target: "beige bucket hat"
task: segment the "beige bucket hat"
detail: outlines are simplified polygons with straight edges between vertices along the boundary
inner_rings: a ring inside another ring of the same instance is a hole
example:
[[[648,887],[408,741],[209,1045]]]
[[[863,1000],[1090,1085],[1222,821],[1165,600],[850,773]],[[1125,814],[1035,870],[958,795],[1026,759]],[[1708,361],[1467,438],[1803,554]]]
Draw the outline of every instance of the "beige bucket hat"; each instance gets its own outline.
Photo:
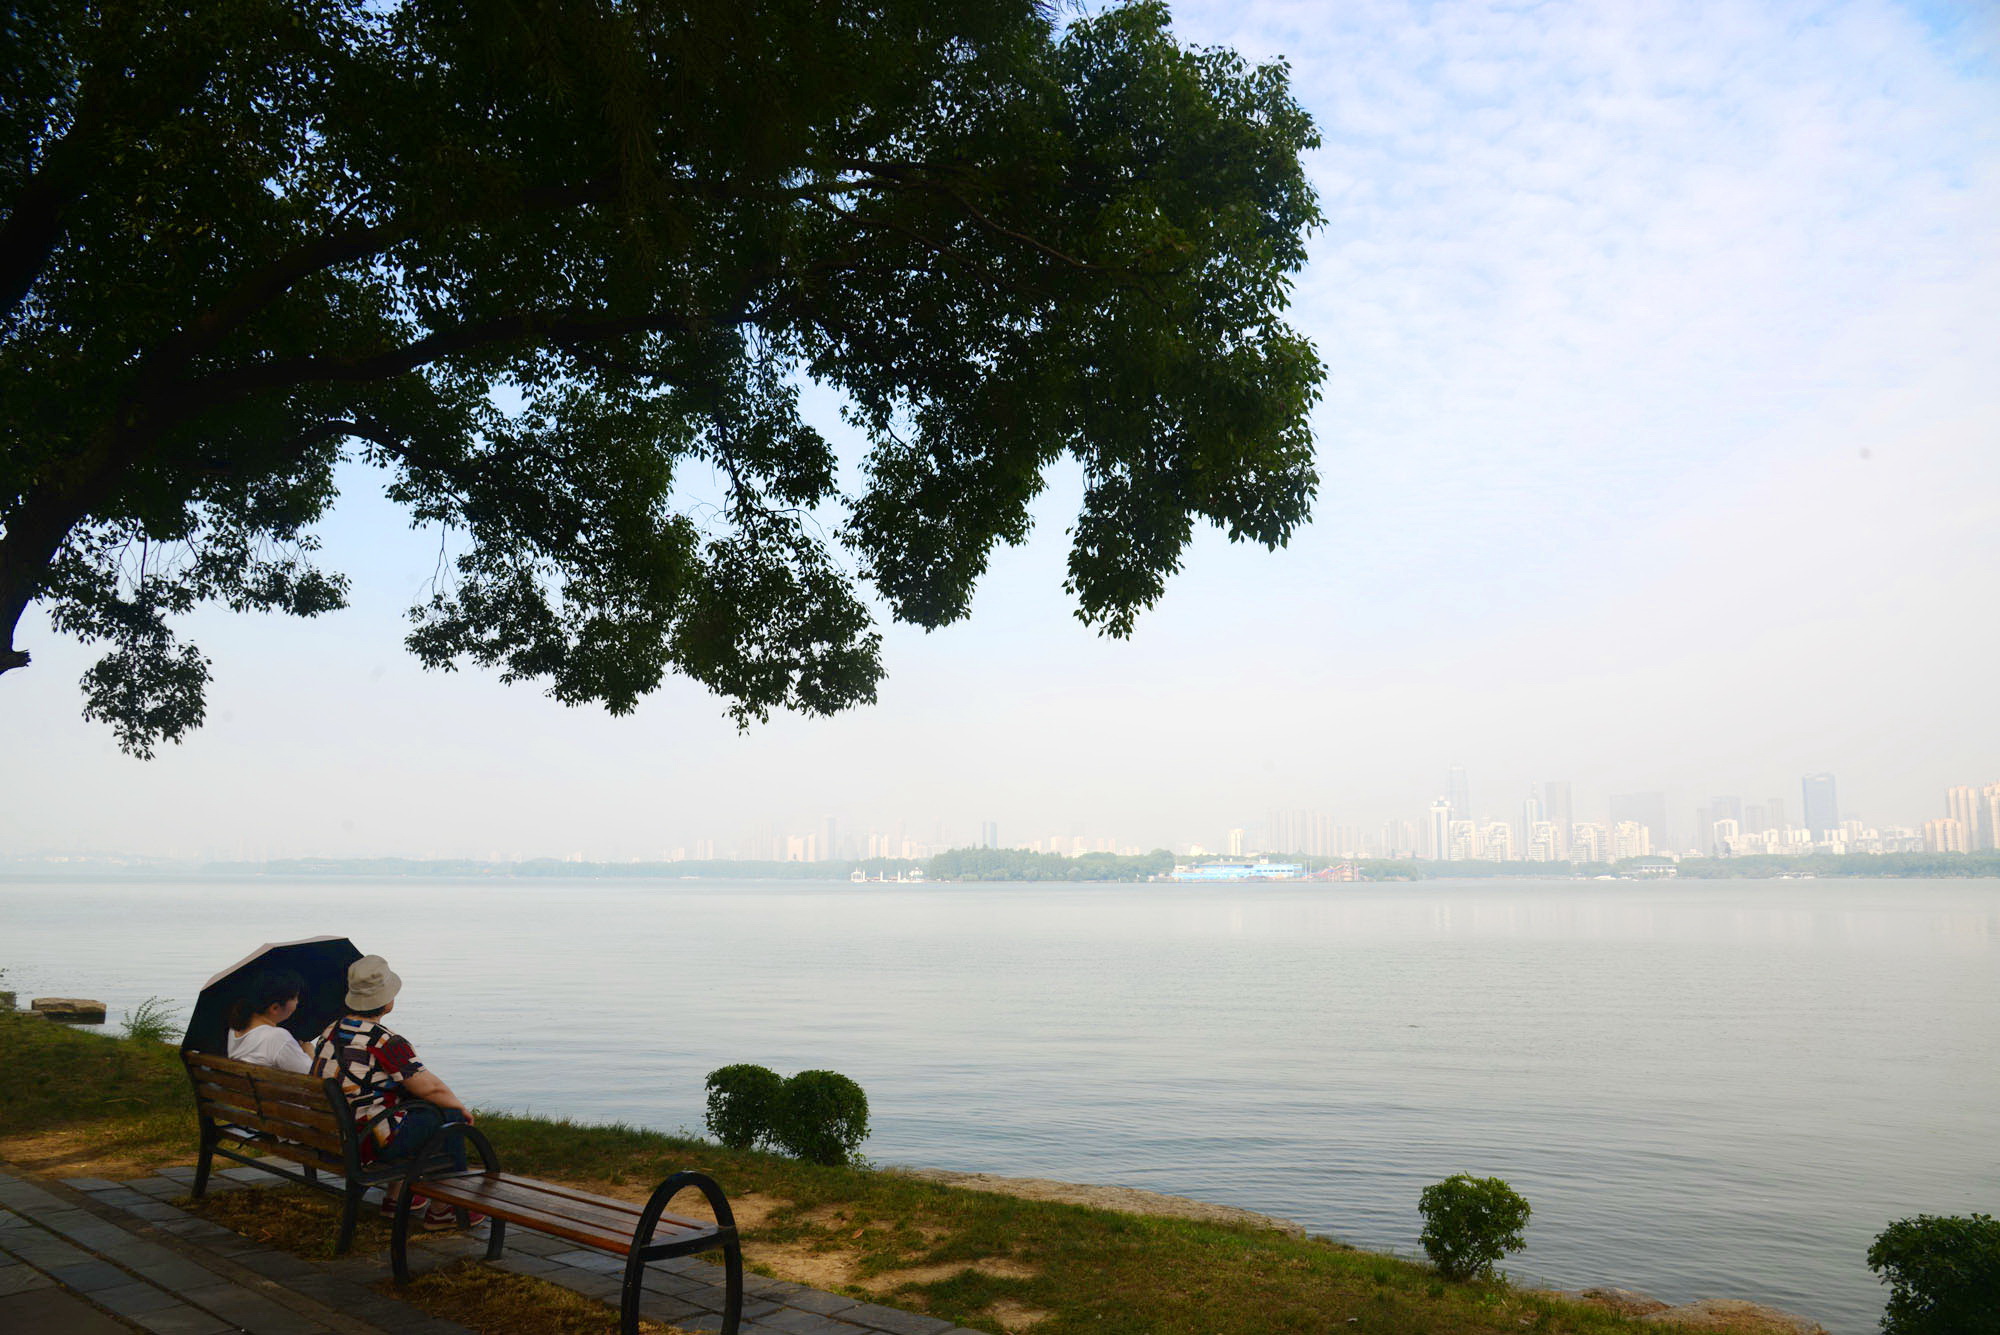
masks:
[[[352,1011],[365,1011],[378,1009],[393,1000],[402,987],[402,979],[391,970],[383,957],[370,954],[355,960],[348,968],[345,1004]]]

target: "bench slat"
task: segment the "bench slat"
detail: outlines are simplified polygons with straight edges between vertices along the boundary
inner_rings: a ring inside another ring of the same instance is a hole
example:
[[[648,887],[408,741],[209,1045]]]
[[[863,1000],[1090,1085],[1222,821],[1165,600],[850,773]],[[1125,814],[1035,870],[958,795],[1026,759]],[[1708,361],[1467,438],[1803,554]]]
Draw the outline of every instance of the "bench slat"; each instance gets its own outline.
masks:
[[[567,1202],[603,1209],[627,1220],[625,1226],[628,1233],[636,1224],[643,1207],[632,1203],[587,1192],[569,1185],[505,1173],[498,1175],[509,1190],[520,1191],[524,1200],[532,1200],[530,1193],[557,1199],[548,1204],[559,1214]],[[660,1226],[687,1232],[713,1230],[716,1226],[713,1221],[663,1214],[660,1219]]]
[[[472,1174],[424,1180],[416,1190],[428,1199],[461,1206],[619,1255],[628,1254],[642,1210],[630,1203],[573,1192],[560,1196],[547,1189],[550,1184],[498,1174]],[[662,1219],[652,1241],[670,1241],[717,1234],[717,1227],[707,1222]]]
[[[212,1079],[218,1082],[241,1081],[262,1087],[288,1091],[292,1097],[316,1100],[323,1097],[323,1078],[203,1053],[187,1053],[188,1065],[204,1079]]]
[[[337,1128],[330,1128],[323,1119],[310,1122],[299,1121],[286,1111],[267,1105],[261,1109],[242,1107],[233,1099],[203,1099],[202,1110],[212,1121],[229,1123],[312,1145],[317,1148],[338,1154],[345,1149]]]
[[[317,1099],[307,1102],[292,1097],[290,1091],[245,1089],[240,1083],[218,1084],[204,1077],[195,1084],[197,1095],[202,1101],[264,1109],[277,1116],[331,1130],[338,1130],[339,1121],[323,1093]]]
[[[284,1158],[290,1161],[340,1173],[345,1167],[344,1157],[337,1153],[330,1153],[304,1145],[278,1142],[263,1134],[247,1135],[238,1131],[223,1130],[222,1137],[236,1147],[256,1149],[261,1154]]]

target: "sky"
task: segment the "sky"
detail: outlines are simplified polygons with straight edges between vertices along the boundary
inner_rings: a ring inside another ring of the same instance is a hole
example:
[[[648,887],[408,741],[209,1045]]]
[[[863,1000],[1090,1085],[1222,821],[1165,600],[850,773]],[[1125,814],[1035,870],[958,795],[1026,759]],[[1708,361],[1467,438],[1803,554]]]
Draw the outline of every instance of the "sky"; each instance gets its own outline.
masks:
[[[832,719],[778,718],[740,733],[704,691],[673,679],[628,718],[566,707],[477,670],[428,674],[402,649],[406,610],[433,572],[439,535],[412,531],[359,467],[323,532],[327,563],[354,576],[352,607],[312,622],[200,612],[184,626],[215,662],[207,727],[148,763],[122,756],[106,728],[80,720],[77,679],[93,657],[31,614],[20,637],[35,666],[0,678],[0,854],[119,853],[175,857],[376,856],[657,858],[698,843],[837,827],[964,844],[992,820],[1004,845],[1079,835],[1132,847],[1210,845],[1278,808],[1320,810],[1351,824],[1418,818],[1461,764],[1480,812],[1515,817],[1532,785],[1570,780],[1578,819],[1602,819],[1608,794],[1663,790],[1677,819],[1718,793],[1797,804],[1802,773],[1835,772],[1844,814],[1895,825],[1943,814],[1945,787],[2000,775],[2000,7],[1868,3],[1230,3],[1176,4],[1181,37],[1288,64],[1325,141],[1307,163],[1326,214],[1290,313],[1330,369],[1314,424],[1322,491],[1313,522],[1278,554],[1204,537],[1130,641],[1104,640],[1074,619],[1060,587],[1077,479],[1057,473],[1027,543],[996,558],[966,622],[934,633],[887,625],[879,703]],[[811,396],[833,436],[832,400]]]

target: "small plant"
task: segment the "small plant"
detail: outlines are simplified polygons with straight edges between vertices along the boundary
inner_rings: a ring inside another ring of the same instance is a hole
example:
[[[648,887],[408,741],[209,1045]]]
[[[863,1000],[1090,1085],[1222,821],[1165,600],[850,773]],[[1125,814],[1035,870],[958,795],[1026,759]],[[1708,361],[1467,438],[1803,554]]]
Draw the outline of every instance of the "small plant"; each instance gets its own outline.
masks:
[[[864,1091],[856,1082],[832,1070],[801,1071],[784,1082],[780,1116],[774,1127],[774,1139],[788,1154],[816,1163],[834,1166],[851,1162],[868,1132],[868,1104]]]
[[[1887,1335],[2000,1335],[2000,1220],[1978,1213],[1963,1217],[1918,1216],[1892,1223],[1879,1234],[1867,1252],[1867,1263],[1891,1288],[1880,1329]]]
[[[710,1134],[730,1148],[745,1149],[762,1146],[819,1164],[838,1165],[854,1162],[857,1149],[868,1133],[868,1105],[864,1091],[852,1080],[836,1072],[820,1070],[800,1072],[787,1079],[760,1065],[738,1064],[717,1069],[707,1076],[706,1124]]]
[[[156,1042],[171,1041],[178,1026],[178,1013],[159,997],[149,997],[128,1012],[123,1027],[124,1037]]]
[[[706,1125],[710,1133],[726,1147],[742,1150],[771,1141],[785,1082],[773,1071],[756,1064],[735,1064],[712,1071],[707,1077]]]
[[[1458,1174],[1423,1189],[1418,1207],[1426,1222],[1419,1241],[1441,1275],[1457,1281],[1491,1274],[1494,1264],[1506,1254],[1525,1247],[1523,1232],[1531,1213],[1529,1203],[1501,1179]]]

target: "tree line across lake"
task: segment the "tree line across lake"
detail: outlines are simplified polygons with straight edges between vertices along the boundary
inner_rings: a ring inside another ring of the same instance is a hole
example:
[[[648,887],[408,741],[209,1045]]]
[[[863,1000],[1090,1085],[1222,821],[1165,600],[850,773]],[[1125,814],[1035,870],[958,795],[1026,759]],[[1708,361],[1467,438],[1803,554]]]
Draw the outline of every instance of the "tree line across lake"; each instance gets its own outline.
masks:
[[[1237,860],[1213,858],[1180,859],[1164,848],[1137,855],[1095,852],[1072,856],[1019,849],[958,848],[926,858],[816,861],[720,860],[605,863],[543,859],[518,862],[400,859],[304,859],[212,864],[202,869],[212,874],[431,876],[446,877],[571,877],[808,880],[844,879],[956,882],[1143,882],[1170,872],[1180,862]],[[1599,876],[1658,876],[1663,866],[1674,865],[1678,879],[1758,879],[1792,876],[1846,878],[1951,879],[2000,876],[2000,851],[1974,853],[1824,854],[1668,860],[1656,857],[1608,863],[1557,863],[1351,859],[1360,878],[1371,881],[1489,878],[1587,878]],[[1342,864],[1343,859],[1297,855],[1284,858],[1314,872]]]

